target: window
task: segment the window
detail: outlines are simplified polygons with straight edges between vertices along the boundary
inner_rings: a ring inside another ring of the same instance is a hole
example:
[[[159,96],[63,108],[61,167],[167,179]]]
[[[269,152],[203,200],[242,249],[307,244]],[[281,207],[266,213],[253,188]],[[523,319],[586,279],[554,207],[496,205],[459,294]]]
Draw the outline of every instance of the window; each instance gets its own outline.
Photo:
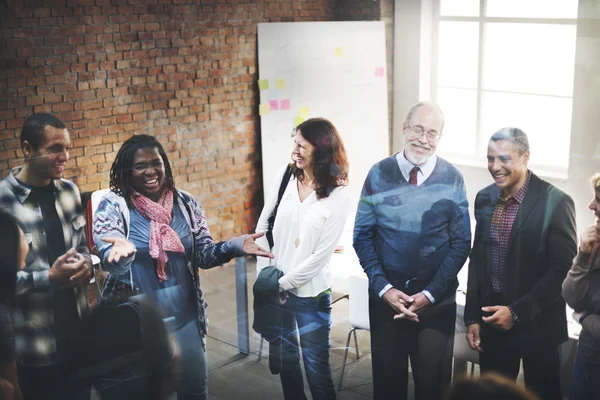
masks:
[[[561,177],[568,173],[576,38],[577,0],[439,0],[434,3],[434,24],[432,56],[432,98],[439,103],[446,117],[445,136],[439,147],[440,154],[453,162],[480,166],[485,165],[488,138],[500,128],[507,126],[519,127],[527,132],[532,150],[530,166],[546,175]]]

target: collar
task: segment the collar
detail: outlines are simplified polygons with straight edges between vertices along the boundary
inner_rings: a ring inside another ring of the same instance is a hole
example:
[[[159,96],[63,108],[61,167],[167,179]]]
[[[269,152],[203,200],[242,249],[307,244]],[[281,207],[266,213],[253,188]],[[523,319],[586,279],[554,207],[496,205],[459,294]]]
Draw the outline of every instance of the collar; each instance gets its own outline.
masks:
[[[531,174],[532,175],[530,170],[528,170],[528,173],[526,181],[524,184],[515,195],[509,197],[505,200],[503,201],[507,202],[512,199],[513,200],[520,204],[521,204],[527,192],[530,185],[531,178]],[[501,188],[498,188],[499,192],[499,199],[501,200],[500,196],[501,192]]]
[[[7,184],[18,200],[22,204],[24,203],[32,191],[30,186],[22,183],[14,177],[21,171],[22,167],[23,166],[19,166],[12,169],[6,179]],[[58,186],[57,180],[52,180],[56,190]]]
[[[404,149],[396,154],[396,159],[398,163],[400,170],[402,174],[407,181],[409,179],[410,171],[416,166],[408,161],[404,155]],[[438,158],[436,154],[432,154],[423,164],[417,166],[421,170],[417,173],[423,175],[423,181],[429,177],[432,173],[437,163]]]

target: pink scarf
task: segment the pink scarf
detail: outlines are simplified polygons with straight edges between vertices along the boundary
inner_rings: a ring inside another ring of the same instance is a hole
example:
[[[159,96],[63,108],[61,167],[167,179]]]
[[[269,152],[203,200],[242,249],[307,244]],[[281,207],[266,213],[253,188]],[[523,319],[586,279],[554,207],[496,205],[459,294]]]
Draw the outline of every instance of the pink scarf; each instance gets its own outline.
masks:
[[[183,253],[186,252],[177,233],[169,226],[172,220],[173,200],[173,192],[169,190],[165,190],[157,203],[134,191],[131,197],[131,201],[134,206],[143,217],[150,221],[150,229],[149,252],[151,257],[157,260],[157,274],[160,281],[166,281],[165,263],[169,260],[166,251]]]

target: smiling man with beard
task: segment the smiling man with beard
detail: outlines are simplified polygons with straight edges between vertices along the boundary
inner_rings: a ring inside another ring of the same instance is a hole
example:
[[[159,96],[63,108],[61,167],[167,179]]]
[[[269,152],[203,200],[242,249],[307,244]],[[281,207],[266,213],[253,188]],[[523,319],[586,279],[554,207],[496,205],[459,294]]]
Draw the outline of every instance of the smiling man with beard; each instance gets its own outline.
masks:
[[[14,216],[22,227],[29,250],[25,268],[18,272],[16,297],[13,307],[13,318],[16,340],[16,355],[20,387],[25,399],[87,399],[91,395],[87,387],[77,387],[68,380],[65,359],[70,331],[87,307],[84,286],[88,284],[92,275],[90,257],[84,234],[85,221],[78,188],[71,182],[61,178],[68,159],[71,143],[69,134],[63,122],[51,114],[38,113],[31,116],[25,120],[20,136],[21,148],[25,157],[24,165],[13,169],[5,180],[0,183],[0,207]]]
[[[480,352],[481,372],[497,372],[516,381],[522,360],[526,385],[544,399],[561,399],[559,345],[568,339],[565,306],[561,293],[561,286],[577,250],[574,205],[571,197],[531,172],[527,167],[530,157],[529,144],[526,134],[518,128],[504,128],[494,134],[487,145],[488,169],[495,183],[477,193],[475,204],[476,230],[470,259],[465,311],[469,347]]]
[[[461,172],[447,161],[435,155],[445,121],[440,109],[434,104],[421,102],[411,108],[403,125],[404,150],[372,166],[364,184],[355,220],[354,245],[361,264],[369,279],[372,363],[375,399],[406,399],[408,383],[408,358],[410,357],[417,400],[433,400],[441,398],[444,390],[450,384],[456,312],[455,294],[458,285],[457,274],[468,257],[471,237],[465,185]]]

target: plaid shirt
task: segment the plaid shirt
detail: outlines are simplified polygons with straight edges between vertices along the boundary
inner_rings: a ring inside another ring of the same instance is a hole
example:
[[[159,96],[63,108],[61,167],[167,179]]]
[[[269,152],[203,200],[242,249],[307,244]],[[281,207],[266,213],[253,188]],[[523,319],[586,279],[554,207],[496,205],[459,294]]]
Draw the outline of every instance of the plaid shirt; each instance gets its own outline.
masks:
[[[491,246],[491,279],[494,292],[502,293],[504,289],[505,267],[506,256],[508,252],[509,240],[512,228],[521,204],[526,194],[530,184],[531,177],[531,173],[529,170],[526,182],[518,192],[514,195],[505,200],[499,199],[494,211],[491,222],[490,230]]]
[[[15,177],[22,167],[17,167],[11,171],[8,177],[0,183],[0,207],[14,216],[19,222],[29,246],[25,269],[17,273],[17,294],[13,309],[13,320],[16,338],[16,355],[19,363],[37,366],[50,365],[57,362],[56,345],[54,326],[54,303],[52,285],[49,280],[49,271],[50,267],[47,256],[47,241],[42,212],[39,205],[30,194],[31,190],[19,182]],[[83,228],[86,222],[83,212],[79,191],[72,182],[61,179],[54,181],[57,212],[62,225],[66,249],[75,248],[91,263]],[[75,288],[78,313],[84,312],[88,309],[84,288]]]

